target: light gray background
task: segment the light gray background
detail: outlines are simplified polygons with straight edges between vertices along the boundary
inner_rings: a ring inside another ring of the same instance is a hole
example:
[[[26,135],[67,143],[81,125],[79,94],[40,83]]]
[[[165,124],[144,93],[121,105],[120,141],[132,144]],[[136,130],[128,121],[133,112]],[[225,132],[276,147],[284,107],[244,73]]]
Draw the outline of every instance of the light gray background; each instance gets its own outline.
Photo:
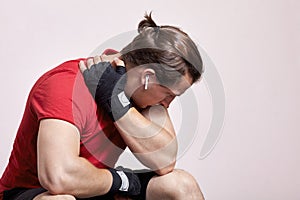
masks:
[[[87,56],[99,45],[106,40],[123,32],[135,30],[145,11],[153,10],[153,16],[157,23],[176,25],[191,34],[206,51],[214,62],[222,78],[226,96],[226,117],[221,139],[211,154],[204,160],[199,159],[200,150],[212,116],[211,101],[208,89],[201,83],[192,88],[196,92],[199,105],[199,133],[194,142],[179,161],[177,167],[185,169],[195,176],[208,200],[230,199],[239,200],[280,200],[284,199],[295,200],[300,199],[300,161],[299,150],[300,86],[298,78],[300,71],[300,14],[300,2],[296,0],[228,0],[193,1],[189,0],[179,1],[170,0],[158,1],[144,1],[138,0],[126,1],[74,0],[60,1],[56,0],[48,1],[29,0],[7,1],[1,0],[0,15],[0,53],[1,59],[0,88],[1,92],[0,109],[0,173],[4,172],[12,146],[14,137],[21,119],[28,93],[35,81],[47,70],[68,59]],[[177,129],[180,125],[180,106],[175,102],[171,108],[171,113]]]

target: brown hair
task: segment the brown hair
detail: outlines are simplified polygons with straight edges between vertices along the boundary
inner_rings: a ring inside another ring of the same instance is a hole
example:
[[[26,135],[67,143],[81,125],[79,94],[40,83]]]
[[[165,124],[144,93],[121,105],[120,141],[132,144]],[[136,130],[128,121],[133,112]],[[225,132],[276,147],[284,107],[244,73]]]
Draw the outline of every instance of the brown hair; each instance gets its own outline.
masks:
[[[184,75],[188,72],[192,78],[193,83],[200,79],[203,69],[203,65],[201,57],[196,45],[187,34],[177,27],[167,25],[157,26],[150,14],[145,13],[145,19],[140,22],[138,26],[138,34],[131,43],[121,50],[122,58],[126,65],[127,61],[135,66],[146,65],[156,71],[156,76],[159,82],[164,85],[170,86],[174,84]]]

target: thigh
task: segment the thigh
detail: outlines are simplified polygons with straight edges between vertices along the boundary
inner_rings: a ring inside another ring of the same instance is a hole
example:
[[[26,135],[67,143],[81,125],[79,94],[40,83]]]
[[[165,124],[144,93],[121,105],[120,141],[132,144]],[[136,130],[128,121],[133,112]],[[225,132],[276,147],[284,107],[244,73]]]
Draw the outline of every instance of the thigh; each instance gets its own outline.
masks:
[[[66,194],[57,195],[53,195],[47,192],[45,192],[43,193],[38,195],[34,200],[114,200],[114,198],[112,196],[108,195],[99,196],[86,198],[75,198],[74,196]]]
[[[103,196],[99,196],[87,198],[76,198],[76,200],[114,200],[114,197],[110,195],[101,195]]]
[[[46,189],[42,188],[29,189],[25,188],[15,188],[11,190],[9,190],[4,192],[3,200],[33,200],[36,196],[38,200],[39,199],[47,199],[51,200],[60,199],[72,199],[75,197],[71,198],[66,198],[66,195],[52,195],[48,193]],[[111,196],[105,195],[104,196],[100,196],[88,198],[80,199],[82,198],[77,198],[75,199],[82,200],[113,200],[115,199]]]
[[[46,190],[43,188],[36,188],[32,189],[22,188],[16,188],[6,191],[4,191],[3,198],[3,200],[31,200],[38,195],[45,192]]]

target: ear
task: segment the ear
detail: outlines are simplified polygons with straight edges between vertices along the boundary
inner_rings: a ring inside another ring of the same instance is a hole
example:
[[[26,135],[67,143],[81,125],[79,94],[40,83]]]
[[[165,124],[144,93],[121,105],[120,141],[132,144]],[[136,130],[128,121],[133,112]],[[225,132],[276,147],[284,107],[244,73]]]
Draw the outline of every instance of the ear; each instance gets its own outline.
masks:
[[[144,85],[146,82],[146,76],[149,76],[148,83],[156,83],[157,79],[156,81],[155,71],[154,70],[150,68],[147,68],[143,70],[141,74],[140,80],[142,85]]]

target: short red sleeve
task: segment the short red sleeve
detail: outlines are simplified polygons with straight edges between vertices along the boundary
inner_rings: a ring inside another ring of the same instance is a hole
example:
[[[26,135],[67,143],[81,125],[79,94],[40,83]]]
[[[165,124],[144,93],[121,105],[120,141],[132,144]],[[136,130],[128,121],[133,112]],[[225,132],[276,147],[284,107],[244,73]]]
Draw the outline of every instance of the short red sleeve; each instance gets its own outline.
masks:
[[[67,62],[48,72],[43,78],[44,79],[38,81],[32,92],[32,108],[38,120],[39,121],[46,118],[51,118],[63,120],[69,122],[73,124],[78,128],[80,132],[83,132],[87,119],[91,112],[95,112],[95,104],[85,84],[82,76],[78,69],[78,64],[79,60]]]

